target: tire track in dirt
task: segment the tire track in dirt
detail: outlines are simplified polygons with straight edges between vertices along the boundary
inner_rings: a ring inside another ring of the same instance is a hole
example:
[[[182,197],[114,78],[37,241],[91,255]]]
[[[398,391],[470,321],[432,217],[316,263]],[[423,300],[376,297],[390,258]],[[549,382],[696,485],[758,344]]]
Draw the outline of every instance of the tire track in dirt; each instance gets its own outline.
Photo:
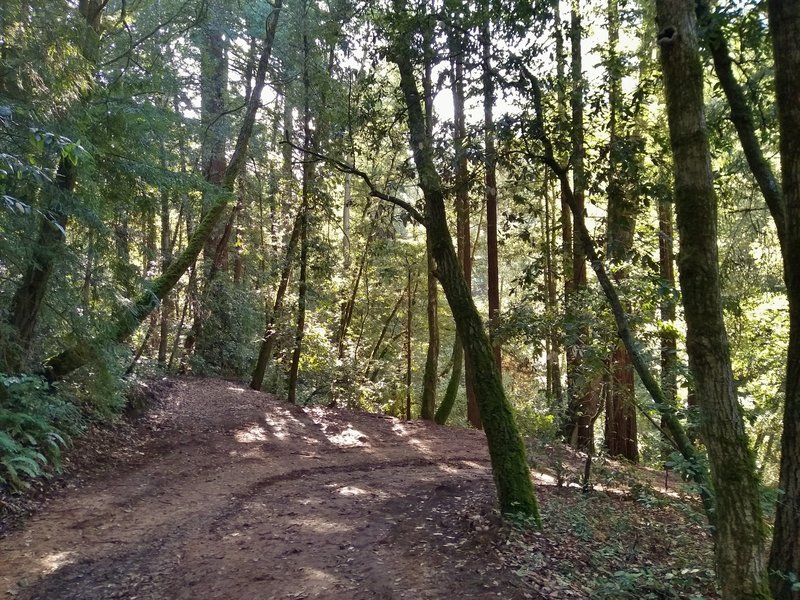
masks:
[[[118,598],[157,599],[380,598],[415,599],[448,597],[472,578],[480,579],[489,558],[479,547],[465,546],[451,526],[433,519],[437,510],[454,513],[470,494],[481,493],[490,507],[491,476],[483,434],[342,411],[315,409],[308,412],[223,381],[183,380],[176,386],[161,412],[152,416],[158,424],[160,438],[144,446],[142,460],[130,468],[118,468],[55,500],[21,529],[0,540],[0,597],[81,599]],[[471,598],[517,598],[517,587],[505,579],[479,589]],[[443,559],[420,565],[418,552],[432,541],[441,543]],[[459,560],[446,554],[456,547]]]

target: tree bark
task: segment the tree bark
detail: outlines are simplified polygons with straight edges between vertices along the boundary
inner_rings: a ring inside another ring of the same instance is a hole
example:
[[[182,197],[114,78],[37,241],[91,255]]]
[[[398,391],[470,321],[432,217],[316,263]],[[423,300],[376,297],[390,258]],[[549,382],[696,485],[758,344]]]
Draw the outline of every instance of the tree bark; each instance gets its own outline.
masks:
[[[699,55],[693,4],[686,0],[656,0],[659,42],[675,175],[675,202],[680,239],[679,272],[687,330],[686,345],[701,412],[701,434],[708,451],[715,502],[715,549],[718,577],[724,598],[768,598],[767,573],[763,558],[764,527],[753,455],[749,448],[732,374],[727,336],[723,318],[718,265],[716,207],[704,110],[703,73]]]
[[[525,447],[514,420],[513,411],[506,397],[499,371],[494,360],[492,348],[457,257],[448,227],[442,184],[434,163],[430,139],[425,134],[425,123],[411,59],[411,33],[402,1],[395,0],[395,8],[403,28],[390,53],[400,72],[400,85],[406,104],[411,147],[425,201],[425,224],[432,241],[433,256],[437,267],[437,276],[448,300],[471,370],[482,375],[476,381],[476,394],[487,439],[501,513],[523,513],[540,526],[539,511],[525,454]]]
[[[771,576],[771,588],[776,599],[787,600],[800,598],[800,590],[792,590],[791,573],[796,579],[800,577],[800,104],[800,81],[796,78],[800,68],[800,3],[796,0],[769,0],[769,25],[773,43],[775,62],[775,83],[779,125],[783,199],[786,219],[785,232],[784,276],[789,304],[789,317],[790,325],[787,364],[779,484],[780,494],[778,499],[769,564]]]
[[[581,293],[586,287],[586,256],[579,236],[570,236],[572,244],[570,275],[565,281],[567,313],[567,396],[568,402],[564,436],[567,442],[581,450],[590,451],[594,444],[593,420],[597,399],[593,391],[587,368],[582,358],[589,333],[586,325],[582,323]],[[582,72],[582,20],[580,12],[579,0],[574,0],[570,12],[570,32],[571,52],[570,75],[572,86],[570,99],[571,113],[571,149],[573,173],[572,187],[574,198],[580,212],[584,210],[585,171],[584,164],[584,80]]]
[[[495,98],[494,83],[492,73],[491,20],[487,18],[481,28],[482,66],[484,122],[484,150],[486,215],[488,300],[490,333],[498,327],[501,308],[500,304],[498,250],[498,229],[497,222],[498,194],[496,172],[497,159],[495,144],[495,128],[493,114]],[[501,344],[493,333],[491,338],[497,367],[502,372],[502,355]]]
[[[631,170],[626,168],[626,162],[622,146],[626,142],[620,130],[619,116],[622,111],[622,68],[618,54],[619,38],[619,13],[617,0],[608,0],[608,39],[607,75],[609,83],[608,100],[610,114],[609,123],[609,170],[607,192],[608,199],[607,220],[607,246],[609,259],[618,266],[613,274],[618,285],[627,278],[627,272],[623,264],[630,259],[636,220],[636,203],[631,191],[633,187],[627,179]],[[609,384],[606,394],[606,406],[604,443],[609,455],[624,458],[634,462],[638,460],[637,430],[634,381],[634,372],[630,355],[624,345],[619,341],[611,356]],[[636,159],[628,156],[628,162]]]
[[[452,89],[454,113],[453,122],[453,142],[456,166],[455,181],[457,237],[462,269],[467,287],[471,294],[472,259],[471,248],[468,162],[465,148],[467,137],[464,106],[465,102],[464,48],[461,31],[454,29],[449,32],[450,48],[452,56]],[[478,429],[482,428],[480,409],[476,397],[475,373],[470,365],[469,349],[465,346],[463,350],[465,361],[464,369],[465,375],[465,386],[467,401],[467,417],[470,425]]]

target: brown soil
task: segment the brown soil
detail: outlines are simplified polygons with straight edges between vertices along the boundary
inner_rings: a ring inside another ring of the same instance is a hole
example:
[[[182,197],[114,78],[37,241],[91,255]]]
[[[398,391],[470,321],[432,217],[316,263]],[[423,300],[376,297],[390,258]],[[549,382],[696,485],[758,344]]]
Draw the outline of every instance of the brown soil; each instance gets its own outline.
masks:
[[[52,501],[23,527],[0,541],[0,594],[24,598],[250,599],[266,598],[445,598],[458,586],[477,590],[473,598],[522,597],[521,582],[482,576],[493,564],[475,543],[466,548],[461,531],[452,531],[439,517],[440,508],[455,511],[467,495],[482,494],[489,510],[491,476],[482,434],[363,414],[315,408],[305,411],[224,381],[181,381],[160,408],[148,416],[148,428],[159,433],[114,469],[90,479]],[[430,551],[431,540],[455,551],[434,557]]]
[[[599,530],[586,538],[588,516],[576,533],[570,515],[599,509],[573,490],[538,487],[552,535],[515,531],[497,520],[487,451],[483,433],[339,410],[295,407],[226,381],[180,379],[156,408],[140,420],[135,436],[124,439],[104,469],[78,470],[64,490],[45,503],[29,520],[0,539],[0,598],[73,599],[359,599],[522,598],[597,598],[584,583],[596,575],[592,557],[620,545],[619,565],[631,564],[633,555],[651,566],[670,559],[662,535],[685,522],[675,514],[654,525],[650,516],[638,518],[639,504],[603,494],[606,509],[625,515],[626,536],[639,536],[638,530],[655,531],[653,541],[631,537],[613,543]],[[691,538],[708,547],[702,527]],[[690,561],[704,563],[695,553]]]

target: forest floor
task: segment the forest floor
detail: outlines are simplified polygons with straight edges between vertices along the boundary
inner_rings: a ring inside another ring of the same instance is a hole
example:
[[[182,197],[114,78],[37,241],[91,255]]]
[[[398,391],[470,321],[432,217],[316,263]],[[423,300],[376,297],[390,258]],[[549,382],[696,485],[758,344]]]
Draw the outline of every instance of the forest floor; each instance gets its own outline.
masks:
[[[595,490],[584,494],[573,480],[582,469],[581,458],[559,447],[532,448],[532,462],[545,528],[541,531],[500,521],[496,513],[492,477],[483,433],[336,409],[295,407],[238,385],[219,380],[179,379],[158,387],[159,401],[141,417],[106,436],[104,443],[74,448],[66,473],[35,499],[32,514],[19,514],[25,504],[8,497],[0,524],[0,598],[90,599],[328,599],[333,600],[475,598],[715,598],[709,537],[692,503],[664,484],[664,474],[609,462],[595,464]]]

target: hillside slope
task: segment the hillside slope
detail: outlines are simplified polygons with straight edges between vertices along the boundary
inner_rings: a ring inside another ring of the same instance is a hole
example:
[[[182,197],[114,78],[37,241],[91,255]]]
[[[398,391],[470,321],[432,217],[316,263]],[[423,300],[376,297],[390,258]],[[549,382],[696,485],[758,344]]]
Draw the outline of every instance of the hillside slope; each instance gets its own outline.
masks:
[[[32,518],[0,540],[0,597],[80,599],[121,598],[154,599],[436,599],[458,595],[468,598],[660,598],[713,597],[708,539],[691,508],[632,475],[625,475],[626,489],[582,493],[574,487],[555,488],[549,466],[570,466],[572,456],[552,449],[534,457],[546,531],[536,532],[501,524],[493,509],[493,488],[483,433],[338,410],[295,407],[226,381],[181,379],[138,425],[141,438],[129,447],[118,448],[107,468],[74,484],[49,502]],[[610,486],[621,483],[620,471],[601,466],[597,472]]]

